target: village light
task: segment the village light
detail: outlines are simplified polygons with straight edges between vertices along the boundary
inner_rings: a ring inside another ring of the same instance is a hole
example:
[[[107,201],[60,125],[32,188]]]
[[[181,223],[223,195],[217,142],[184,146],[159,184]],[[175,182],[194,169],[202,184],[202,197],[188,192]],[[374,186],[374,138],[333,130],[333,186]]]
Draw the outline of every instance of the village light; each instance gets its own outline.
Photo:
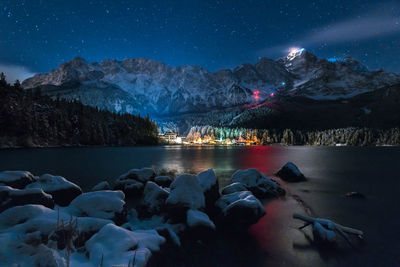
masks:
[[[258,90],[257,90],[253,92],[253,96],[256,101],[259,100],[260,96],[259,98],[260,91]]]

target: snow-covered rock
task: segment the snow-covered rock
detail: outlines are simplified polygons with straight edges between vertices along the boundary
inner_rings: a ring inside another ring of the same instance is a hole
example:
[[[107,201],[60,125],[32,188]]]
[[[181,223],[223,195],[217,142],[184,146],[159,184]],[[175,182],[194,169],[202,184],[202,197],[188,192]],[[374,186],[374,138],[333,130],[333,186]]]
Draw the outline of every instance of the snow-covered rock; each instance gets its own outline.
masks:
[[[334,228],[333,224],[325,224],[324,226],[319,222],[316,220],[313,224],[313,233],[314,241],[317,243],[328,245],[335,245],[337,241],[336,233],[334,232]]]
[[[192,209],[196,210],[205,208],[205,199],[203,189],[200,184],[198,180],[197,176],[189,174],[182,174],[174,180],[174,181],[171,185],[171,191],[166,201],[167,208],[170,216],[174,217],[175,219],[186,220],[186,213],[188,209]]]
[[[153,168],[143,168],[139,169],[132,169],[130,170],[126,173],[121,175],[118,179],[118,180],[122,180],[131,179],[144,183],[152,179],[156,176],[156,174]]]
[[[218,180],[217,179],[216,175],[212,168],[204,171],[197,174],[197,178],[203,190],[205,198],[206,203],[206,207],[208,211],[213,212],[213,208],[215,207],[215,201],[220,197]]]
[[[2,213],[0,213],[0,230],[12,231],[22,235],[32,232],[38,231],[43,236],[48,236],[56,231],[61,224],[70,222],[76,218],[65,212],[52,210],[41,205],[25,205],[11,208],[6,210]],[[105,225],[113,221],[103,219],[87,217],[77,217],[77,229],[79,233],[95,232]]]
[[[168,198],[169,194],[169,192],[165,190],[155,183],[150,181],[148,181],[145,186],[143,193],[143,197],[141,203],[142,206],[146,212],[146,214],[154,214],[158,213],[164,209],[166,199]]]
[[[105,190],[103,191],[99,191],[84,193],[75,198],[70,204],[66,210],[75,216],[84,217],[92,217],[106,219],[110,219],[120,223],[123,221],[124,214],[125,196],[122,191],[113,191]]]
[[[169,187],[173,180],[172,179],[170,176],[158,176],[154,178],[154,182],[160,186],[165,187]]]
[[[152,252],[159,251],[160,245],[165,242],[165,238],[161,237],[155,230],[144,230],[130,231],[112,224],[107,224],[97,233],[90,239],[86,243],[85,247],[89,254],[90,261],[93,263],[98,263],[103,262],[103,266],[117,266],[115,265],[125,266],[129,263],[135,262],[134,266],[139,267],[146,266],[146,265],[152,254]]]
[[[261,202],[249,191],[245,191],[241,192],[237,192],[225,195],[222,195],[220,199],[216,202],[216,206],[221,210],[221,214],[219,220],[220,223],[225,227],[237,229],[243,229],[255,223],[262,217],[266,214],[266,212]]]
[[[206,213],[197,210],[193,210],[191,209],[187,211],[187,220],[186,222],[189,228],[206,228],[210,229],[215,230],[215,224],[211,221],[209,217]]]
[[[141,195],[143,191],[144,187],[144,184],[140,182],[133,179],[117,179],[117,180],[113,189],[115,190],[119,190],[123,191],[126,195],[128,197],[137,197]]]
[[[3,184],[14,188],[21,189],[28,185],[29,184],[34,182],[35,180],[34,176],[29,172],[27,171],[4,171],[0,172],[0,183],[4,183]]]
[[[278,183],[262,174],[256,169],[252,168],[244,170],[237,170],[232,176],[232,182],[236,183],[237,182],[241,183],[246,186],[246,188],[258,197],[274,197],[279,196],[285,194],[285,190],[281,189]]]
[[[233,183],[224,187],[221,192],[224,195],[233,193],[237,192],[246,191],[248,190],[246,186],[243,184],[239,182],[234,182],[236,183]]]
[[[41,189],[37,188],[25,189],[15,189],[8,186],[0,186],[0,212],[1,212],[7,209],[15,206],[19,206],[29,204],[35,204],[42,205],[49,208],[54,208],[54,202],[51,195],[44,193]]]
[[[75,247],[83,246],[90,237],[112,221],[103,219],[87,217],[74,217],[62,211],[56,211],[45,207],[41,205],[26,205],[14,207],[0,213],[0,244],[8,244],[0,246],[0,252],[1,266],[66,266],[66,262],[65,253],[55,249],[65,249],[66,235],[69,235]],[[91,263],[85,258],[81,266],[97,266],[99,263]]]
[[[38,180],[33,183],[29,184],[26,188],[39,188],[52,196],[56,204],[61,206],[65,206],[69,204],[73,199],[83,193],[80,187],[73,183],[60,176],[54,176],[49,174],[45,174],[40,176]]]
[[[291,162],[287,162],[276,174],[277,176],[286,181],[291,182],[298,182],[306,180],[305,176],[303,175],[295,164]]]
[[[110,190],[111,188],[110,184],[107,181],[103,181],[99,183],[92,187],[91,191],[97,191],[106,190]]]
[[[145,183],[155,178],[155,171],[151,168],[143,168],[141,169],[131,169],[126,173],[121,175],[115,182],[114,189],[118,190],[122,190],[128,197],[137,197],[141,195],[143,191]]]
[[[67,261],[63,255],[64,253],[52,248],[50,248],[42,244],[41,244],[34,250],[34,254],[31,258],[32,261],[27,265],[32,264],[32,266],[50,266],[67,267]]]

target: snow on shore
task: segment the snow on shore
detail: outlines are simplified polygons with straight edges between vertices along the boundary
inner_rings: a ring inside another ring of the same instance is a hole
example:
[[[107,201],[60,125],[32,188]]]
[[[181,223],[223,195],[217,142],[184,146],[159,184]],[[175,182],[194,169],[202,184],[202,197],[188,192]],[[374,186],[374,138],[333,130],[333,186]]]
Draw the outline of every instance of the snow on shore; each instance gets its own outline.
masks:
[[[47,174],[37,178],[28,172],[0,172],[0,180],[6,186],[0,186],[0,208],[0,244],[0,261],[6,265],[33,266],[96,266],[146,266],[151,257],[165,246],[181,246],[181,239],[188,237],[194,241],[202,239],[204,233],[212,233],[231,224],[231,220],[235,220],[236,230],[246,230],[248,226],[258,221],[265,213],[262,203],[249,191],[241,191],[256,186],[276,191],[279,186],[253,170],[248,170],[237,173],[232,177],[232,181],[239,179],[243,184],[234,183],[225,189],[225,195],[220,196],[217,178],[212,168],[196,175],[188,174],[179,175],[168,187],[162,187],[156,183],[166,186],[173,180],[168,177],[158,176],[152,168],[144,168],[131,170],[117,178],[114,185],[102,183],[94,187],[92,192],[82,193],[80,187],[59,176]],[[143,189],[135,191],[134,200],[126,200],[124,191],[102,190],[102,188],[119,187],[131,193],[125,185],[140,184]],[[9,186],[10,184],[17,185],[19,189]],[[247,177],[248,172],[255,177]]]

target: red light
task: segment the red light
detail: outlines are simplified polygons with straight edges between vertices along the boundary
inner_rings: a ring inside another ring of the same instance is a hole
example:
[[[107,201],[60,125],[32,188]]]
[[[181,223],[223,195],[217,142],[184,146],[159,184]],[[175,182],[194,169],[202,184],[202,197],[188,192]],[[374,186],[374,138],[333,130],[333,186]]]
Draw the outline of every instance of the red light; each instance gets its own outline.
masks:
[[[255,100],[259,100],[260,97],[259,96],[260,91],[258,90],[257,90],[253,92],[253,96]]]
[[[270,97],[274,97],[275,94],[272,92],[270,93]]]

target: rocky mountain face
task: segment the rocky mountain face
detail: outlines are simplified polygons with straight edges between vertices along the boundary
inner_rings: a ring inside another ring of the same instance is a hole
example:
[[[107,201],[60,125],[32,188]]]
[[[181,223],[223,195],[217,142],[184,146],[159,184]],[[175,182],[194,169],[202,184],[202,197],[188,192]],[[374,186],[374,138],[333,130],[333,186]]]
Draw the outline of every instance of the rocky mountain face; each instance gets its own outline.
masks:
[[[371,91],[398,83],[399,83],[400,75],[392,73],[385,72],[381,70],[375,71],[370,71],[364,66],[354,59],[350,57],[343,59],[332,58],[328,59],[319,59],[314,55],[302,49],[292,52],[285,58],[278,60],[294,77],[293,83],[293,87],[289,92],[290,95],[303,96],[315,99],[329,99],[348,98],[366,92]]]
[[[370,71],[354,59],[348,58],[343,60],[331,59],[320,59],[308,52],[301,49],[290,52],[286,57],[275,61],[264,57],[255,64],[243,64],[231,70],[227,69],[211,72],[199,66],[187,65],[172,67],[160,62],[143,58],[118,60],[105,60],[99,63],[90,63],[81,58],[76,58],[69,62],[63,63],[58,68],[46,74],[38,74],[24,81],[22,85],[26,89],[40,89],[42,93],[52,96],[72,100],[78,100],[86,104],[115,112],[148,114],[159,122],[168,124],[172,121],[178,121],[184,117],[195,122],[199,114],[207,114],[214,112],[232,110],[243,112],[249,108],[269,100],[271,94],[283,96],[300,96],[320,100],[346,98],[394,84],[400,83],[400,75],[379,71]]]

